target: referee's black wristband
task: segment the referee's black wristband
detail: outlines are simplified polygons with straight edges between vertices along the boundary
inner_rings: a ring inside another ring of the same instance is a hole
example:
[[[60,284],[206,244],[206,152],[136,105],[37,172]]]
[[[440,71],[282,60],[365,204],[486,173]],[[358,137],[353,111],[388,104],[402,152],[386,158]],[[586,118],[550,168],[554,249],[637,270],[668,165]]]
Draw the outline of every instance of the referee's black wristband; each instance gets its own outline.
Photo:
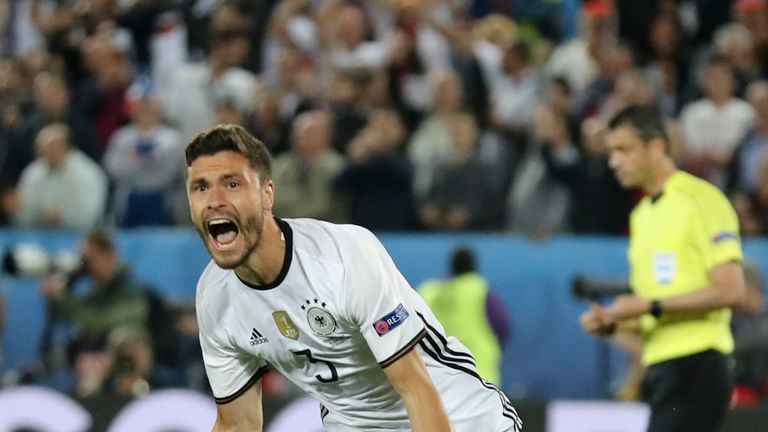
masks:
[[[652,300],[650,304],[650,314],[656,318],[658,318],[662,315],[663,311],[660,300]]]

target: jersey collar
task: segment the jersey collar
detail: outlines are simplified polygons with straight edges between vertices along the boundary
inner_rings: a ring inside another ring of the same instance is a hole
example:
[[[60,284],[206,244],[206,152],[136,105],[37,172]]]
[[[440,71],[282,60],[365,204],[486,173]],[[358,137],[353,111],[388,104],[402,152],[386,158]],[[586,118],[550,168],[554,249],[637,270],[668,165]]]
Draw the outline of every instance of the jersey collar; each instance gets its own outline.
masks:
[[[280,285],[284,280],[289,270],[292,260],[293,238],[292,230],[289,224],[280,218],[275,217],[275,220],[280,228],[285,242],[285,253],[281,269],[275,280],[267,284],[259,285],[250,283],[242,279],[235,273],[235,274],[242,283],[250,288],[262,291],[273,289]]]

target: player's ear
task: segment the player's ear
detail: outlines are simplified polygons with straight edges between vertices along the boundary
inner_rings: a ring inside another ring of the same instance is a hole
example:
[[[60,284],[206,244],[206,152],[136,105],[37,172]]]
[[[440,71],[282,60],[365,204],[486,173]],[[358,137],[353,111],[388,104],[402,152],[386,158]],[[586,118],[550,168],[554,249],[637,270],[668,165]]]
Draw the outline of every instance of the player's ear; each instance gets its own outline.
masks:
[[[275,187],[273,182],[270,178],[266,183],[262,189],[262,202],[263,208],[266,212],[266,210],[271,211],[273,207],[274,201],[274,197]]]

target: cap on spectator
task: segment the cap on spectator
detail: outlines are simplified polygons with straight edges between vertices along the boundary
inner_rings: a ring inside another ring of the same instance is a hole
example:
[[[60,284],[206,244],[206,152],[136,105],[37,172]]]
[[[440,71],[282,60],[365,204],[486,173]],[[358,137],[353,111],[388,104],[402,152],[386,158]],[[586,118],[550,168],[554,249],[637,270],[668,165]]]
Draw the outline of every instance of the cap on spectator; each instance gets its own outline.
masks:
[[[734,3],[734,10],[741,13],[762,10],[766,8],[766,0],[736,0]]]
[[[613,16],[614,12],[614,7],[612,2],[608,0],[586,0],[583,5],[583,10],[587,15],[595,17],[608,17]]]

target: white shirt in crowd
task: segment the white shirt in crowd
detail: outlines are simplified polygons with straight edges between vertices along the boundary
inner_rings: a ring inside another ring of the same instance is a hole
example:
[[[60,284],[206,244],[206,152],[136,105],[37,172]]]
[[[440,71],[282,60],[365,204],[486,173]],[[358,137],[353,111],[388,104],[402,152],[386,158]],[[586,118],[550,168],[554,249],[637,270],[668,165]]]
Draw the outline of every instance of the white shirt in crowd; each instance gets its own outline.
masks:
[[[740,99],[732,98],[727,104],[718,107],[709,99],[701,99],[685,106],[680,115],[680,121],[682,130],[687,148],[696,156],[701,156],[708,153],[717,153],[730,155],[744,137],[754,121],[755,113],[750,104]]]
[[[52,211],[61,212],[61,228],[85,230],[94,227],[103,215],[107,197],[107,178],[101,167],[78,150],[72,148],[63,165],[56,169],[51,169],[44,159],[39,158],[24,169],[20,178],[19,187],[22,203],[22,207],[15,218],[16,225],[27,227],[39,226],[44,215]]]
[[[250,112],[252,105],[252,99],[257,81],[253,74],[241,68],[230,68],[217,79],[213,80],[209,66],[203,63],[184,64],[177,68],[171,81],[168,90],[163,94],[164,106],[167,115],[181,133],[182,140],[186,143],[202,129],[212,125],[215,120],[217,102],[226,101],[232,101],[241,112]]]

